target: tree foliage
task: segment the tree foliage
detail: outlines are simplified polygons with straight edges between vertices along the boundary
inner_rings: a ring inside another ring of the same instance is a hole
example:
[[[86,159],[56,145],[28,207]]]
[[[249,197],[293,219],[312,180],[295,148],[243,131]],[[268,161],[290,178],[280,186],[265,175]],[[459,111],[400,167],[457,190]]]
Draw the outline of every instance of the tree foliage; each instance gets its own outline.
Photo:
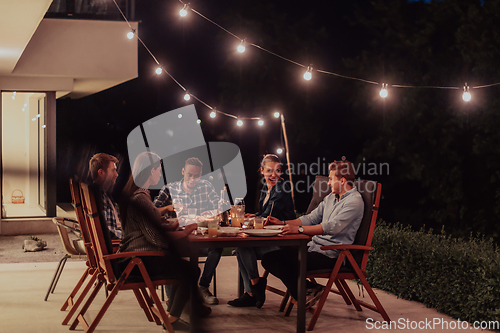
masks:
[[[385,199],[384,210],[392,210],[391,219],[418,226],[424,224],[438,228],[443,224],[458,235],[467,236],[471,231],[484,233],[497,239],[500,237],[500,174],[498,168],[500,161],[500,132],[496,130],[499,123],[499,86],[482,89],[471,89],[472,101],[468,103],[462,102],[460,90],[404,88],[391,88],[387,99],[373,98],[379,88],[358,85],[360,94],[349,101],[358,122],[365,123],[365,132],[356,134],[366,142],[358,159],[390,163],[390,175],[382,175]],[[410,2],[403,0],[375,0],[371,1],[356,1],[355,9],[349,17],[352,26],[363,32],[363,46],[356,56],[343,59],[351,74],[393,84],[427,85],[462,87],[466,81],[472,87],[500,81],[500,70],[497,60],[500,56],[500,28],[497,23],[500,15],[500,1],[447,0],[426,2]]]

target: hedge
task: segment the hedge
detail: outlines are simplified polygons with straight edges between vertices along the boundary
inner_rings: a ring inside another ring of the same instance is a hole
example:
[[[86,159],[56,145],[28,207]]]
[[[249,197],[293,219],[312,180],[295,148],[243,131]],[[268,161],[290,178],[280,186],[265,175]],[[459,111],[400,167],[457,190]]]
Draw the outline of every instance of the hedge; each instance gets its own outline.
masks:
[[[494,242],[483,237],[472,237],[468,240],[452,238],[443,231],[438,235],[422,230],[416,232],[400,224],[390,225],[383,222],[378,223],[374,233],[373,246],[375,250],[370,254],[367,267],[368,279],[371,286],[391,292],[401,298],[420,302],[427,306],[456,319],[469,321],[500,320],[500,249]]]

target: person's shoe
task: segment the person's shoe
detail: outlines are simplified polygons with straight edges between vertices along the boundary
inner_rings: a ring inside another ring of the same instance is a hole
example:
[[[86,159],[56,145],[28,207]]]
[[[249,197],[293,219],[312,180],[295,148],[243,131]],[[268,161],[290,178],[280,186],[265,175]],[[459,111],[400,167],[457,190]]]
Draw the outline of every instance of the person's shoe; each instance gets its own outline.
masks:
[[[251,296],[247,293],[245,293],[240,297],[231,301],[229,301],[226,303],[234,307],[252,307],[256,306],[256,298],[253,296]]]
[[[266,297],[265,293],[266,293],[267,278],[260,277],[258,283],[254,285],[251,285],[252,292],[253,294],[256,299],[256,307],[260,309],[263,305],[265,301]]]
[[[321,284],[317,284],[313,287],[307,289],[306,294],[306,310],[307,310],[314,306],[316,303],[321,297],[324,291],[324,286],[320,285]]]
[[[209,291],[207,287],[199,286],[199,290],[201,295],[203,299],[205,304],[210,305],[215,305],[219,304],[219,300]]]
[[[176,331],[190,331],[190,324],[179,318],[175,321],[171,323],[171,325],[175,332]],[[164,330],[167,330],[165,325],[163,323],[162,325]]]

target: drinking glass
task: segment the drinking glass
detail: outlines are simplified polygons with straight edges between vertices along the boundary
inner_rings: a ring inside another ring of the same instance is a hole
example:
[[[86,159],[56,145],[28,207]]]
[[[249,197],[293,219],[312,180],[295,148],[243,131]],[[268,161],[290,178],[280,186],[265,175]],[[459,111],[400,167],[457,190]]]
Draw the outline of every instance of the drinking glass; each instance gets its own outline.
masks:
[[[174,208],[178,216],[180,216],[184,210],[185,208],[184,203],[183,205],[183,200],[180,198],[174,198],[173,201]]]

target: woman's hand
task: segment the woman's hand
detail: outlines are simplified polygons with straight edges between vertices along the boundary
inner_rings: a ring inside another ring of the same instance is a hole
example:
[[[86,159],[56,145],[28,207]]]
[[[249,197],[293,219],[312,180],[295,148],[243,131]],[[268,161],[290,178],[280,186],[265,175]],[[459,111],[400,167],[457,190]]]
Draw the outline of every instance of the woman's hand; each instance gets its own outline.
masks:
[[[292,225],[288,224],[281,228],[282,232],[282,234],[297,234],[298,232],[299,226],[297,225]]]
[[[264,224],[266,225],[270,224],[279,225],[283,225],[286,224],[282,221],[274,217],[270,216],[268,216]]]
[[[247,213],[243,216],[246,218],[252,218],[257,216],[255,214]]]
[[[197,225],[196,223],[192,223],[187,225],[184,227],[184,232],[186,233],[186,237],[190,235],[193,231],[197,229]]]
[[[160,211],[160,215],[164,215],[168,212],[174,211],[174,206],[172,205],[167,205],[169,206],[159,207],[158,210]]]
[[[170,224],[164,224],[164,226],[165,230],[169,231],[173,231],[178,230],[179,226],[179,223],[177,219],[176,221]]]

